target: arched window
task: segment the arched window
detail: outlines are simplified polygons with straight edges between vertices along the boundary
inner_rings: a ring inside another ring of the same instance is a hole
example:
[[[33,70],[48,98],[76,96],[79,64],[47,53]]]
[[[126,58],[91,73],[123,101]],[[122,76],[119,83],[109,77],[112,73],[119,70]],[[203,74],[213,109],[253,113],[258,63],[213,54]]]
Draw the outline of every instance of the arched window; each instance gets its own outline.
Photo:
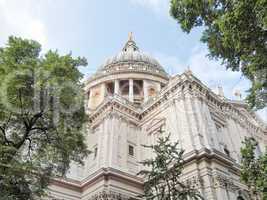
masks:
[[[114,93],[114,82],[108,82],[110,83],[106,83],[106,91],[107,95],[113,95]]]
[[[143,80],[134,80],[133,83],[133,89],[134,95],[143,95]]]
[[[129,95],[129,80],[121,80],[119,84],[120,86],[120,93],[123,95]]]

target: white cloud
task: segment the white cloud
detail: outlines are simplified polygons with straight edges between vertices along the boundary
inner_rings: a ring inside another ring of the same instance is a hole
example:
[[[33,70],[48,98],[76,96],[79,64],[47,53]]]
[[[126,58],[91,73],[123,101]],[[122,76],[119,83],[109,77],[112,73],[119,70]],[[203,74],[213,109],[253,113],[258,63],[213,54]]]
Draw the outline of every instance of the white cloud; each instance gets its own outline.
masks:
[[[240,90],[241,93],[243,93],[243,98],[245,95],[246,88],[247,90],[249,86],[249,81],[248,81],[244,78],[240,72],[234,72],[230,70],[226,70],[225,66],[222,66],[220,62],[218,61],[211,60],[206,56],[208,53],[207,49],[199,48],[198,50],[194,51],[192,56],[190,58],[188,64],[193,72],[197,76],[205,83],[210,87],[213,89],[219,85],[223,87],[225,92],[225,94],[228,98],[232,98],[234,93],[236,89]]]
[[[169,0],[131,0],[129,1],[135,5],[141,6],[148,9],[152,9],[154,11],[158,13],[163,13],[161,12],[168,13],[169,4]]]
[[[210,60],[206,55],[208,54],[208,50],[200,47],[196,47],[192,52],[192,54],[187,62],[183,62],[176,56],[171,56],[160,53],[155,53],[154,55],[164,68],[170,75],[174,75],[178,73],[181,74],[190,67],[190,68],[194,75],[202,81],[206,85],[210,88],[215,91],[219,85],[223,87],[224,91],[226,97],[230,99],[236,99],[234,93],[237,89],[242,93],[242,98],[246,98],[246,91],[250,86],[250,82],[243,77],[240,72],[234,72],[225,69],[225,67],[221,65],[219,61]],[[267,108],[260,110],[256,112],[259,117],[264,121],[267,122]]]
[[[207,49],[200,47],[196,47],[192,52],[188,52],[192,54],[191,55],[188,60],[184,62],[177,56],[171,56],[160,53],[156,53],[154,54],[160,62],[164,67],[167,72],[172,75],[183,73],[186,69],[190,68],[194,75],[202,81],[206,85],[212,89],[217,89],[218,86],[222,86],[224,88],[225,96],[229,98],[235,98],[233,94],[235,90],[240,90],[242,97],[246,97],[245,91],[249,88],[250,82],[243,77],[240,72],[234,72],[230,70],[226,70],[224,66],[222,66],[220,62],[211,60],[206,56],[208,53]]]
[[[41,8],[40,1],[28,0],[23,1],[7,0],[0,0],[0,22],[1,26],[0,29],[0,38],[5,41],[0,41],[1,43],[6,42],[8,36],[13,35],[27,38],[36,40],[43,45],[47,45],[47,34],[45,25],[39,16],[40,6]]]

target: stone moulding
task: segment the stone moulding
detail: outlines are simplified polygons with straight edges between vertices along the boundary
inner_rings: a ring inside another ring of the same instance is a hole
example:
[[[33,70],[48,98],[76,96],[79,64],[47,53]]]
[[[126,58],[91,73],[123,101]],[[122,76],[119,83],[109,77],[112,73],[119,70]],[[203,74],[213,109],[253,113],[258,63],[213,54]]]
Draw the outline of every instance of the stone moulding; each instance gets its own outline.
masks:
[[[213,175],[214,186],[217,187],[221,187],[231,191],[235,192],[241,189],[241,188],[238,187],[234,182],[234,181],[225,175],[221,174],[217,172]]]
[[[89,79],[86,82],[87,84],[92,82],[97,79],[109,76],[113,74],[124,73],[136,73],[149,74],[155,76],[157,76],[165,80],[169,79],[168,78],[168,76],[165,71],[155,69],[155,67],[154,65],[142,62],[137,62],[139,63],[133,62],[123,62],[125,63],[113,64],[104,70],[103,71],[99,71]]]
[[[101,181],[105,180],[105,182],[110,181],[118,181],[125,184],[141,189],[143,188],[143,182],[141,178],[130,175],[116,169],[110,168],[102,168],[80,182],[68,180],[54,180],[53,184],[81,193],[81,194],[93,185]],[[232,171],[236,171],[236,175],[238,175],[238,168],[232,160],[222,154],[218,154],[218,152],[214,152],[204,148],[204,149],[185,154],[185,159],[186,165],[192,162],[206,161],[209,162],[222,162],[226,165],[232,169]],[[226,188],[231,191],[235,192],[242,189],[242,188],[235,184],[235,182],[229,177],[219,172],[214,172],[212,175],[215,188],[218,187]],[[133,199],[133,198],[126,195],[111,191],[106,190],[98,192],[87,198],[89,200],[93,200],[97,199],[102,200],[117,200],[116,198],[128,200]],[[185,176],[184,183],[189,184],[196,188],[201,188],[205,187],[205,182],[199,175],[194,175],[187,178]]]
[[[143,188],[143,182],[141,178],[132,176],[123,172],[110,168],[101,168],[101,169],[97,171],[93,174],[88,177],[84,180],[79,182],[75,181],[69,180],[56,179],[52,181],[52,185],[63,187],[70,190],[78,192],[82,194],[84,192],[93,185],[96,184],[101,181],[105,180],[105,182],[110,181],[118,181],[127,185],[131,185],[132,186],[140,189],[141,191]],[[117,194],[121,197],[128,198],[130,198],[126,196],[118,193],[103,191],[99,192],[101,193],[98,192],[87,199],[95,198],[99,198],[108,197],[107,200],[111,200],[108,198],[110,198],[115,195],[110,195],[113,194]],[[101,194],[105,194],[104,196]]]
[[[165,86],[162,90],[156,97],[152,98],[147,102],[143,104],[139,107],[134,106],[132,103],[118,95],[114,95],[113,97],[107,97],[95,111],[91,113],[90,120],[93,123],[101,114],[105,113],[104,110],[111,106],[117,109],[127,113],[132,116],[136,119],[135,123],[137,123],[148,115],[154,110],[164,103],[166,103],[170,99],[170,95],[174,93],[182,95],[189,94],[193,98],[198,98],[202,101],[205,101],[211,109],[210,110],[214,120],[223,127],[224,127],[226,118],[230,118],[235,120],[250,131],[261,131],[267,133],[267,129],[266,125],[257,119],[252,116],[259,124],[259,126],[257,126],[245,115],[233,105],[229,100],[220,98],[204,85],[196,78],[192,74],[185,72],[184,74],[174,77],[169,84]]]
[[[109,191],[104,191],[106,190],[102,191],[96,194],[91,197],[88,198],[88,200],[131,200],[132,198],[126,195],[118,193],[119,192]]]

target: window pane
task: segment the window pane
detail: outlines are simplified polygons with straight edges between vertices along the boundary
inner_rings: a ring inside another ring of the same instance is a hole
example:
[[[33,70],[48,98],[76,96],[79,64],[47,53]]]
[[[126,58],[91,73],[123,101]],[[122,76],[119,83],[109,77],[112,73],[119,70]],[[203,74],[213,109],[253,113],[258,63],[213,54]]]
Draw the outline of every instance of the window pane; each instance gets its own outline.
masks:
[[[129,149],[127,150],[130,152],[128,152],[130,156],[134,156],[134,147],[131,145],[129,145]]]

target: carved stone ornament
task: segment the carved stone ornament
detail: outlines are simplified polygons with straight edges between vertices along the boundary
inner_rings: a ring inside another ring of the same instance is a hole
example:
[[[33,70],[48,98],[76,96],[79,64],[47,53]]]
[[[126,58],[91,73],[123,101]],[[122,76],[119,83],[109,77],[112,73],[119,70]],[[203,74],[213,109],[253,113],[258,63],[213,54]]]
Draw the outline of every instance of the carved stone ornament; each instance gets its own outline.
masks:
[[[88,200],[130,200],[131,198],[127,196],[116,192],[110,191],[102,191],[90,197]]]
[[[221,187],[227,189],[231,191],[236,191],[240,188],[237,186],[236,186],[232,180],[225,176],[220,174],[216,174],[214,178],[214,186],[217,187]]]
[[[191,177],[185,180],[184,182],[185,184],[190,186],[194,188],[199,188],[203,186],[204,184],[204,180],[200,177],[195,176]]]

